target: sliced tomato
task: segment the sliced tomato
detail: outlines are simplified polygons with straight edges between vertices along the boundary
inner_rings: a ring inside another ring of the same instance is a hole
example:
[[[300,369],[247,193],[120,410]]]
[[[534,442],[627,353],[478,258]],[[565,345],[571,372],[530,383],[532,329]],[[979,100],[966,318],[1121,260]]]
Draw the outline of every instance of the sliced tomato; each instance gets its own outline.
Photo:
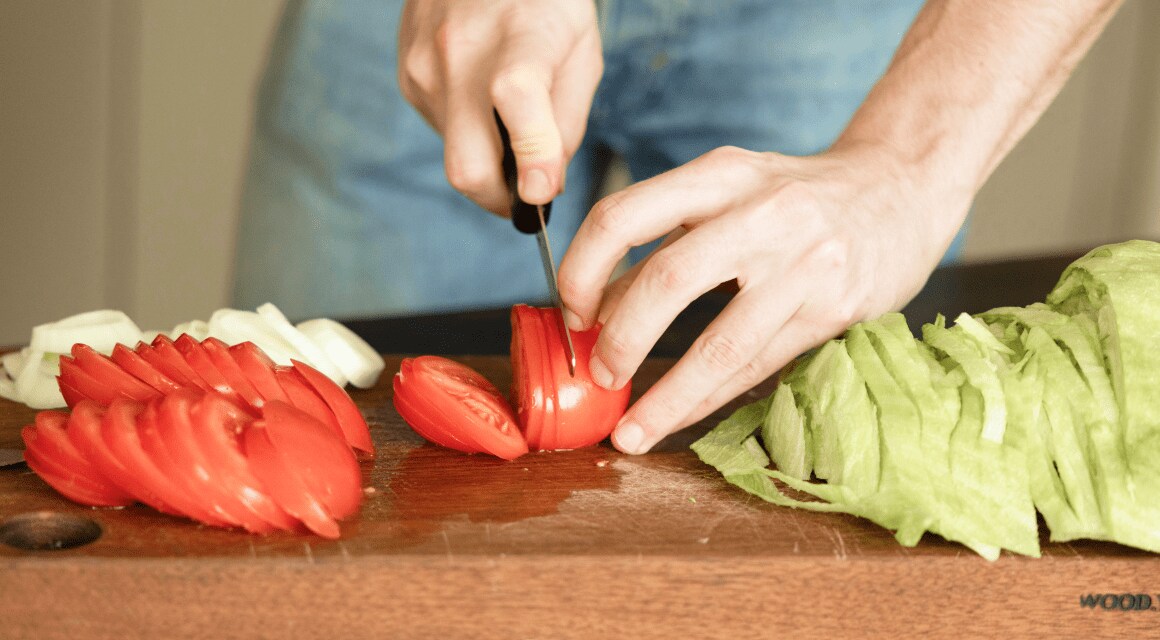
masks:
[[[187,516],[214,526],[227,528],[240,526],[241,523],[212,502],[204,499],[197,483],[190,477],[186,468],[175,459],[164,439],[159,412],[159,403],[150,403],[138,414],[136,422],[136,432],[140,440],[141,447],[153,464],[178,491],[190,498],[182,502],[182,508],[186,510]]]
[[[108,357],[97,352],[87,345],[81,343],[73,344],[71,354],[77,366],[102,384],[113,389],[119,395],[137,401],[143,402],[158,396],[160,392],[128,372]]]
[[[215,470],[223,489],[238,498],[244,506],[272,527],[284,530],[296,529],[300,523],[275,503],[264,485],[254,474],[241,450],[239,435],[254,419],[247,411],[221,396],[206,393],[203,398],[192,407],[193,439],[207,466]]]
[[[631,384],[614,391],[604,389],[593,383],[588,364],[601,327],[597,326],[585,332],[570,332],[576,358],[575,375],[570,374],[562,335],[560,314],[556,308],[537,308],[517,304],[512,311],[513,336],[543,336],[544,351],[536,353],[537,342],[527,339],[521,349],[513,349],[512,358],[526,358],[528,362],[513,364],[513,369],[522,369],[530,372],[521,379],[513,379],[515,405],[526,413],[543,412],[545,423],[537,439],[529,438],[529,448],[543,450],[575,449],[596,444],[609,435],[627,408],[631,392]],[[543,374],[538,380],[534,374],[537,361],[543,365]]]
[[[393,378],[393,404],[400,415],[418,435],[435,444],[466,453],[478,453],[483,452],[474,442],[470,443],[459,439],[445,428],[446,420],[436,406],[411,392],[409,388],[409,380],[413,378],[413,359],[403,359],[399,372]]]
[[[207,396],[204,392],[194,389],[187,389],[168,395],[156,403],[158,427],[156,435],[174,464],[170,471],[186,482],[203,505],[230,522],[236,523],[247,530],[256,533],[269,533],[275,528],[251,510],[230,484],[229,479],[222,477],[222,468],[208,460],[194,435],[193,416],[194,408]]]
[[[69,356],[62,355],[59,360],[59,369],[58,382],[67,403],[70,399],[74,402],[70,407],[82,399],[90,399],[106,406],[118,397],[123,397],[115,387],[104,384],[82,368]]]
[[[111,357],[112,362],[128,373],[147,384],[161,394],[173,392],[182,386],[165,375],[147,361],[137,352],[119,343],[114,346]]]
[[[264,402],[262,395],[257,391],[229,352],[229,346],[215,337],[207,337],[200,345],[209,358],[216,369],[221,373],[229,387],[238,393],[248,405],[255,407],[261,407]]]
[[[190,385],[207,390],[213,390],[212,385],[201,377],[189,364],[170,338],[164,334],[158,334],[152,342],[151,349],[143,349],[138,351],[143,357],[166,375],[184,386]]]
[[[131,471],[109,448],[102,435],[102,424],[107,412],[105,408],[90,400],[85,400],[74,407],[67,426],[68,437],[82,456],[89,461],[107,478],[139,502],[146,504],[162,512],[174,515],[182,515],[177,509],[166,502],[157,494],[144,485],[135,473]],[[139,411],[142,406],[128,401],[116,400],[111,410],[120,410],[120,406],[128,406],[131,411]]]
[[[300,362],[292,360],[292,367],[310,386],[326,404],[339,423],[341,431],[347,443],[352,447],[370,456],[374,454],[374,447],[366,421],[349,394],[328,377],[317,370]]]
[[[133,494],[141,496],[155,496],[155,500],[171,508],[158,510],[193,519],[200,510],[196,505],[196,498],[168,475],[167,471],[160,469],[144,449],[137,427],[138,418],[144,410],[144,405],[125,401],[116,401],[107,408],[101,423],[101,436],[111,455],[125,468],[129,475],[137,484],[132,490]]]
[[[26,447],[26,462],[52,487],[73,501],[92,506],[125,506],[133,503],[135,499],[113,483],[83,456],[69,440],[66,430],[68,415],[58,411],[41,411],[36,416],[34,425],[27,426],[21,431]]]
[[[243,448],[254,474],[268,489],[272,497],[282,509],[301,521],[309,529],[318,535],[331,539],[340,538],[340,526],[319,500],[307,490],[302,480],[271,441],[264,420],[257,420],[243,432]]]
[[[276,400],[289,403],[290,399],[277,380],[274,373],[277,365],[260,349],[254,343],[246,341],[229,347],[230,354],[244,374],[262,397],[265,402]]]
[[[545,382],[550,364],[546,355],[548,346],[539,315],[532,307],[518,305],[513,307],[511,316],[512,328],[511,359],[513,375],[511,396],[521,428],[530,450],[540,450],[545,424],[555,421],[553,398],[549,392],[553,387]]]
[[[321,422],[331,429],[334,433],[345,440],[345,436],[337,418],[324,401],[296,370],[286,367],[278,367],[275,371],[276,378],[290,400],[289,404],[303,411]]]
[[[328,427],[304,412],[284,403],[272,402],[265,409],[263,415],[269,440],[302,481],[304,487],[321,502],[333,518],[340,520],[356,512],[362,500],[361,471],[354,454],[343,438]]]
[[[404,366],[396,377],[394,402],[397,410],[413,428],[418,424],[416,431],[443,434],[433,439],[437,444],[462,443],[468,445],[458,449],[469,453],[485,452],[510,460],[528,452],[527,444],[520,432],[513,411],[497,388],[481,374],[462,364],[439,356],[422,356],[404,362]]]
[[[202,344],[187,334],[182,334],[174,342],[174,346],[197,375],[208,384],[211,389],[225,395],[238,402],[246,402],[237,390],[231,386],[224,374],[217,368]]]

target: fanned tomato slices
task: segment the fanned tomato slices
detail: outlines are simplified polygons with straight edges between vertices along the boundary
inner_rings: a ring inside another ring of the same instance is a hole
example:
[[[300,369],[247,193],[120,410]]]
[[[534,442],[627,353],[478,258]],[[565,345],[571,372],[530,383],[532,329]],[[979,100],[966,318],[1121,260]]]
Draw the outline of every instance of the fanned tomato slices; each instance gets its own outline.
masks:
[[[373,445],[365,419],[349,395],[323,374],[301,362],[279,367],[251,342],[230,346],[211,337],[200,342],[185,334],[173,341],[162,334],[150,344],[140,343],[132,349],[118,344],[109,358],[82,344],[73,345],[70,356],[61,356],[59,383],[72,412],[43,411],[22,431],[29,466],[52,487],[73,501],[92,506],[122,506],[140,502],[171,515],[184,516],[212,526],[243,529],[256,533],[305,528],[325,537],[339,536],[338,521],[357,513],[363,496],[357,453],[373,456]]]
[[[512,407],[494,385],[481,374],[460,363],[434,355],[404,359],[393,381],[395,407],[401,416],[420,435],[434,444],[469,453],[487,453],[511,460],[532,449],[545,451],[580,448],[596,444],[608,436],[627,408],[631,391],[630,384],[612,392],[593,383],[588,365],[600,327],[581,332],[570,332],[576,355],[575,375],[570,374],[561,330],[563,322],[557,309],[518,305],[512,308]]]

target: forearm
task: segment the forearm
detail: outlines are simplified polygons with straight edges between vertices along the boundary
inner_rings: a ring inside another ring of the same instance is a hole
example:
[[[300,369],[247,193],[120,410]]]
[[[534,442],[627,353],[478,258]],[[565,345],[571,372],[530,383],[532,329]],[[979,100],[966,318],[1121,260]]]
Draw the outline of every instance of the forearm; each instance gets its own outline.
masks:
[[[1052,101],[1120,4],[1122,0],[930,0],[919,14],[890,65],[835,146],[835,150],[865,144],[888,150],[913,182],[933,188],[956,202],[968,203],[1004,157]],[[962,220],[945,220],[933,230],[937,236],[952,234]]]

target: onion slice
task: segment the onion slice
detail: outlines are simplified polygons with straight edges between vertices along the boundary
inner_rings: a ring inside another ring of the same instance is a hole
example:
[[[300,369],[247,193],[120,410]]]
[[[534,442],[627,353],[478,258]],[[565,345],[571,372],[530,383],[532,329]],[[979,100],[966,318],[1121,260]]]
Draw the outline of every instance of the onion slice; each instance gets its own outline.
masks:
[[[385,367],[385,360],[368,343],[347,327],[336,321],[328,318],[319,318],[298,323],[297,328],[327,353],[353,386],[364,390],[374,386]]]

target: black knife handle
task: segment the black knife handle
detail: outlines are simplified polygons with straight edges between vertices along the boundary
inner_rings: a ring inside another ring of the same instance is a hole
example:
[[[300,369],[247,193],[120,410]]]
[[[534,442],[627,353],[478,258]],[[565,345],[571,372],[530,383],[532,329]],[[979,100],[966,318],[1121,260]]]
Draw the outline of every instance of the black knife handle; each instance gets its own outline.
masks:
[[[515,158],[512,148],[509,134],[497,111],[493,110],[503,149],[502,168],[507,187],[512,199],[511,212],[511,219],[516,229],[523,233],[534,234],[541,230],[537,206],[522,201],[518,194],[518,176]],[[551,201],[543,206],[544,225],[548,223],[551,207]]]

